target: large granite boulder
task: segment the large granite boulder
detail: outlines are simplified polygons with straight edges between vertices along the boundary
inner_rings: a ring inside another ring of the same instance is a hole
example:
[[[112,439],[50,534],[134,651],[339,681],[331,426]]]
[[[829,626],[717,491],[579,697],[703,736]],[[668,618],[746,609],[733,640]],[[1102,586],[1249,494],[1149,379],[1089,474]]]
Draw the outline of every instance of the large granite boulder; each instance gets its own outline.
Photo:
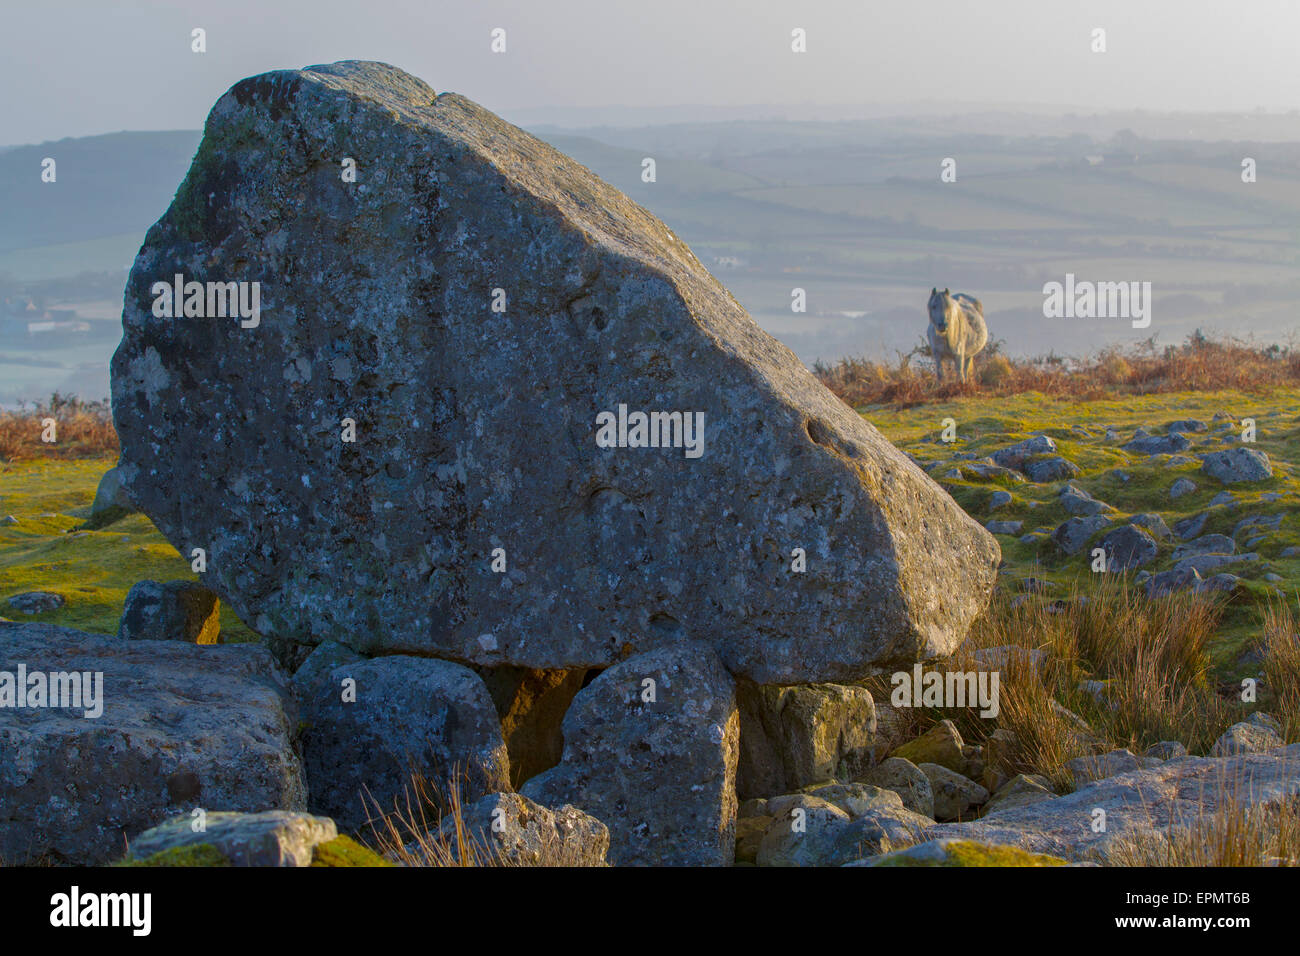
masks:
[[[264,649],[253,645],[201,646],[172,641],[130,641],[48,625],[0,623],[0,859],[11,865],[37,861],[78,864],[102,863],[121,856],[127,839],[167,819],[200,808],[209,811],[305,810],[308,794],[302,767],[292,744],[297,717],[282,674]],[[75,706],[58,708],[51,687],[69,691],[81,690],[79,703],[69,695],[57,699]],[[45,685],[45,706],[33,706],[38,685]],[[25,707],[15,707],[14,695],[26,685]]]
[[[739,749],[739,723],[734,684],[715,653],[706,643],[686,643],[658,648],[608,668],[576,696],[563,724],[564,748],[562,762],[527,782],[519,792],[548,808],[571,804],[605,822],[610,831],[609,862],[615,865],[729,865],[734,858],[737,804],[735,783]]]
[[[427,783],[426,792],[448,800],[456,787],[464,803],[509,788],[509,765],[498,717],[486,687],[474,671],[450,661],[395,655],[369,660],[349,660],[338,644],[329,641],[314,652],[328,658],[322,666],[309,658],[303,666],[308,676],[295,675],[294,689],[301,703],[303,757],[311,787],[310,809],[334,818],[341,827],[355,832],[380,815],[403,811]],[[413,784],[413,774],[423,780]]]
[[[989,599],[999,547],[936,483],[820,384],[788,349],[764,332],[664,223],[558,151],[458,94],[442,93],[384,63],[346,62],[259,75],[239,82],[215,104],[190,171],[138,254],[125,290],[122,341],[111,363],[113,403],[125,490],[183,555],[206,550],[205,581],[259,632],[311,645],[333,637],[367,653],[408,653],[537,669],[600,666],[686,638],[711,642],[733,672],[763,683],[854,681],[880,665],[951,653]],[[182,318],[167,305],[180,275]]]

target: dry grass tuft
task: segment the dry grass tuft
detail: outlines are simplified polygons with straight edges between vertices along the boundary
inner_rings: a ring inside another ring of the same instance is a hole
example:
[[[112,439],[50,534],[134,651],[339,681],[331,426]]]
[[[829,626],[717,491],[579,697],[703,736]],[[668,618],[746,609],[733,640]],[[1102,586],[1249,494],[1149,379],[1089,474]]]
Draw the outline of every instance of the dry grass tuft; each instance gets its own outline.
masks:
[[[817,363],[813,371],[828,388],[852,407],[883,404],[912,405],[969,396],[993,396],[1037,392],[1050,396],[1092,400],[1123,394],[1147,394],[1191,390],[1217,390],[1236,389],[1253,393],[1300,383],[1300,351],[1280,346],[1258,346],[1231,338],[1211,339],[1197,331],[1181,345],[1157,348],[1154,337],[1125,351],[1112,347],[1084,360],[1050,355],[1027,359],[1010,359],[1001,352],[1001,343],[993,342],[976,360],[974,381],[960,385],[946,369],[944,382],[939,385],[932,370],[928,345],[923,343],[892,364],[861,358],[846,358],[832,364]],[[924,359],[924,365],[913,366],[913,358]]]
[[[0,460],[10,461],[36,459],[78,459],[116,456],[119,452],[119,442],[113,424],[110,405],[106,401],[88,402],[54,393],[49,400],[30,407],[24,405],[15,411],[0,412]],[[55,421],[55,442],[47,443],[43,438],[48,418]]]
[[[941,719],[952,719],[967,743],[985,744],[997,728],[1013,733],[1015,745],[998,744],[999,759],[1008,773],[1039,773],[1063,788],[1071,784],[1064,764],[1072,758],[1124,747],[1138,753],[1161,740],[1177,740],[1194,752],[1206,752],[1223,730],[1246,715],[1245,705],[1218,695],[1209,652],[1224,606],[1213,595],[1181,592],[1152,600],[1125,576],[1102,581],[1088,580],[1062,599],[1031,596],[1013,598],[1000,590],[960,650],[934,668],[942,672],[998,671],[999,679],[999,714],[994,718],[980,718],[977,708],[914,708],[894,711],[906,737],[916,736]],[[982,649],[1011,647],[1022,651],[999,652],[1005,659],[995,664],[977,656]],[[889,700],[889,678],[876,678],[870,685],[878,701]],[[1089,689],[1084,681],[1101,682],[1103,690]],[[1043,653],[1036,663],[1030,653]]]
[[[1271,712],[1282,722],[1286,741],[1293,742],[1300,738],[1300,637],[1290,605],[1283,600],[1271,601],[1264,613],[1262,641],[1264,690],[1268,697]]]
[[[1293,798],[1281,804],[1247,806],[1235,800],[1221,800],[1212,813],[1204,814],[1188,825],[1173,828],[1166,834],[1151,832],[1142,836],[1118,839],[1107,851],[1106,863],[1116,866],[1235,867],[1300,866],[1300,799]]]
[[[539,855],[532,859],[509,854],[495,840],[476,830],[464,818],[465,773],[454,772],[450,780],[440,784],[413,770],[409,776],[410,783],[391,811],[385,811],[367,794],[368,802],[373,805],[368,822],[376,852],[397,865],[419,867],[570,867],[591,865],[583,848],[574,841],[547,839],[538,847]],[[452,823],[447,834],[440,832],[445,823]]]

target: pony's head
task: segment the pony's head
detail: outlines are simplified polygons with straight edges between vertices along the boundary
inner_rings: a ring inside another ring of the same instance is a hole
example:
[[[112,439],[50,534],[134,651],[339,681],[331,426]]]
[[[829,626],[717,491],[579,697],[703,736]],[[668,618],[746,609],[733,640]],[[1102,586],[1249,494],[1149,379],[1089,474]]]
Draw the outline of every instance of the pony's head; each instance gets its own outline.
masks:
[[[946,288],[941,292],[933,288],[929,299],[928,308],[930,322],[938,332],[944,333],[947,328],[949,311],[951,300],[950,291]]]

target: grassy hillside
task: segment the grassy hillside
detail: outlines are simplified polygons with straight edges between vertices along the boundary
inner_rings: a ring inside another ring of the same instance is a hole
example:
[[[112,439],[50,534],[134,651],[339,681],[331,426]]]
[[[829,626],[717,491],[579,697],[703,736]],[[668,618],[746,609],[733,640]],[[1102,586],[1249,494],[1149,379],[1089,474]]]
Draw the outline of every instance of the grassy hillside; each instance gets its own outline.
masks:
[[[1050,591],[1063,596],[1072,583],[1091,577],[1089,548],[1067,557],[1051,538],[1051,532],[1070,517],[1058,497],[1066,482],[1033,483],[1001,475],[983,479],[969,464],[1032,435],[1046,434],[1055,440],[1059,454],[1081,469],[1071,482],[1116,509],[1111,528],[1122,525],[1130,515],[1156,512],[1171,530],[1180,520],[1209,513],[1201,534],[1232,535],[1244,518],[1282,516],[1279,528],[1237,534],[1237,553],[1258,553],[1260,558],[1223,567],[1241,580],[1225,597],[1227,604],[1217,645],[1212,650],[1215,664],[1227,675],[1237,673],[1239,658],[1259,634],[1263,611],[1270,599],[1294,600],[1300,581],[1300,550],[1288,558],[1282,552],[1300,541],[1300,390],[1294,386],[1259,395],[1237,391],[1179,392],[1083,402],[1073,396],[1052,397],[1035,392],[993,398],[973,397],[911,407],[863,406],[862,415],[914,458],[982,525],[991,520],[1022,523],[1017,532],[997,534],[1004,558],[1003,587],[1021,593],[1028,577],[1044,581]],[[1195,453],[1239,446],[1240,420],[1254,418],[1258,440],[1252,446],[1270,457],[1275,477],[1259,482],[1227,486],[1201,472]],[[1211,428],[1196,435],[1181,464],[1174,456],[1131,453],[1120,448],[1139,427],[1160,434],[1165,424],[1182,419],[1201,419]],[[1168,569],[1180,540],[1176,536],[1160,541],[1160,553],[1145,569],[1156,572]],[[1197,489],[1174,500],[1169,490],[1180,477],[1193,481]],[[946,418],[955,420],[958,441],[948,444],[939,438]],[[1012,496],[1009,504],[991,510],[992,495],[1001,489]],[[1210,503],[1226,490],[1234,500],[1223,505]]]
[[[84,528],[100,477],[115,463],[115,458],[100,457],[76,460],[19,460],[0,464],[0,615],[12,620],[40,621],[101,633],[116,633],[127,591],[139,580],[198,580],[189,565],[142,514],[128,516],[98,531]],[[32,591],[54,592],[67,602],[61,608],[32,615],[23,614],[6,603],[10,596]],[[221,613],[221,630],[226,642],[257,639],[224,604]]]

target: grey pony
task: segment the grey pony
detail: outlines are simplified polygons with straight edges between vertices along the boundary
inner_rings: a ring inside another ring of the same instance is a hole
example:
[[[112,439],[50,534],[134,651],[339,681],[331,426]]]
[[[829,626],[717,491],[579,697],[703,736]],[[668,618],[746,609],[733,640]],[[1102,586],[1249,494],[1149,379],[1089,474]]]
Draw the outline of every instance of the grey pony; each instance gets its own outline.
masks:
[[[932,288],[928,306],[929,318],[928,339],[935,362],[936,375],[939,382],[943,381],[943,359],[952,360],[959,382],[965,383],[973,372],[974,358],[987,344],[988,334],[981,303],[976,299],[963,293],[951,294],[947,288],[941,291]]]

